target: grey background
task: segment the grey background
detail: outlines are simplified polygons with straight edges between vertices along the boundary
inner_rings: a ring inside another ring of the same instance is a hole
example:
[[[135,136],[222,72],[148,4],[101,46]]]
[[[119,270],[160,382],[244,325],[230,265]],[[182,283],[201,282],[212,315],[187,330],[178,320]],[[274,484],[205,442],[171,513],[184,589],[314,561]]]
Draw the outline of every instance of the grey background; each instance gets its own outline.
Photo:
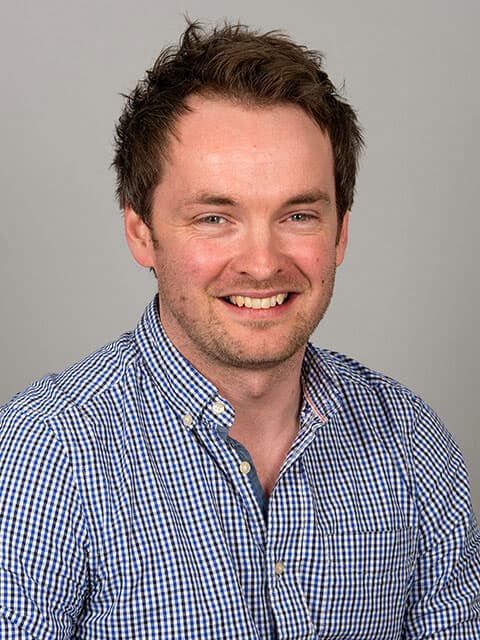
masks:
[[[84,0],[3,1],[0,10],[0,104],[1,266],[0,403],[44,373],[61,369],[133,326],[155,290],[155,280],[132,262],[123,239],[122,220],[113,197],[114,177],[111,169],[113,126],[123,104],[119,93],[130,90],[164,45],[177,38],[184,25],[183,13],[205,20],[238,19],[264,29],[283,28],[298,40],[327,53],[327,69],[359,111],[368,143],[361,169],[346,261],[339,271],[334,302],[315,336],[315,342],[347,353],[409,385],[435,407],[459,442],[469,465],[475,509],[480,512],[480,449],[478,444],[477,365],[480,359],[477,244],[480,232],[477,198],[478,184],[479,115],[480,3],[476,0],[449,3],[437,0],[296,2],[245,0],[240,3],[216,0],[173,2]]]

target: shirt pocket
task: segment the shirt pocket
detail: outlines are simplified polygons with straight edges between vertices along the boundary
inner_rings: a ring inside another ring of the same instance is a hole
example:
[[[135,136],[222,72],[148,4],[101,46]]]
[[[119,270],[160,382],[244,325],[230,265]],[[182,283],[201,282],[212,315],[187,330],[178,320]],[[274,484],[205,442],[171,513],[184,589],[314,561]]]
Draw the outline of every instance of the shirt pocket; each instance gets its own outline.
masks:
[[[401,637],[404,614],[408,593],[408,581],[411,570],[413,543],[413,529],[406,528],[394,530],[363,532],[346,532],[324,536],[325,562],[322,583],[323,588],[321,614],[318,623],[319,638],[330,638],[354,640],[393,640]]]

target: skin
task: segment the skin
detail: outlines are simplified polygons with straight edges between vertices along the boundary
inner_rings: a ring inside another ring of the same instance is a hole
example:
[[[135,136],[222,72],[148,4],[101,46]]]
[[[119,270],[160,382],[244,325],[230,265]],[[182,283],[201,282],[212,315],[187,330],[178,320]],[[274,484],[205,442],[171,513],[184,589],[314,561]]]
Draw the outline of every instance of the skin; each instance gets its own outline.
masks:
[[[237,415],[230,434],[246,446],[254,461],[262,485],[269,494],[296,433],[300,398],[300,370],[307,340],[323,316],[332,295],[336,267],[342,263],[347,243],[348,211],[338,233],[332,146],[328,137],[304,111],[292,105],[248,107],[225,100],[195,96],[189,99],[190,112],[179,119],[161,181],[154,193],[150,229],[130,207],[125,210],[126,237],[133,256],[142,266],[154,268],[158,281],[161,320],[168,336],[183,355],[231,401]],[[263,298],[285,293],[289,293],[285,303],[262,309],[234,306],[227,300],[231,296]]]

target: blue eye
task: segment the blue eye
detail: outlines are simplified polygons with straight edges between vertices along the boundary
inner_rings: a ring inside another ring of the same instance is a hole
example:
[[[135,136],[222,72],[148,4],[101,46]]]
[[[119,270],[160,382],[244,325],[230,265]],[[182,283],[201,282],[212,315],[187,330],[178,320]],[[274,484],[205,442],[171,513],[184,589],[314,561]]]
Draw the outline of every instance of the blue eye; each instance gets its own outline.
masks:
[[[214,214],[206,216],[202,217],[200,221],[200,222],[213,225],[224,224],[226,221],[224,217],[219,215],[215,215]]]
[[[295,213],[290,216],[291,220],[292,220],[296,222],[303,222],[311,220],[314,217],[310,214],[304,213],[302,212],[298,212],[300,213]]]

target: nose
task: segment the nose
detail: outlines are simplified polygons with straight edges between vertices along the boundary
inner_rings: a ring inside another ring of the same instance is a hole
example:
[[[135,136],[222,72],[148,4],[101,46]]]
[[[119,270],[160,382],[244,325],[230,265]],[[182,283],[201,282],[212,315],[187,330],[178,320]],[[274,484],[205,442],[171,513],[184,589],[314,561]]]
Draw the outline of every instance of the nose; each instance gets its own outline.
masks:
[[[269,226],[265,224],[256,224],[245,230],[238,244],[237,248],[236,257],[232,265],[238,274],[247,275],[259,282],[264,281],[268,281],[284,270],[285,260],[285,256],[282,250],[281,240]]]

